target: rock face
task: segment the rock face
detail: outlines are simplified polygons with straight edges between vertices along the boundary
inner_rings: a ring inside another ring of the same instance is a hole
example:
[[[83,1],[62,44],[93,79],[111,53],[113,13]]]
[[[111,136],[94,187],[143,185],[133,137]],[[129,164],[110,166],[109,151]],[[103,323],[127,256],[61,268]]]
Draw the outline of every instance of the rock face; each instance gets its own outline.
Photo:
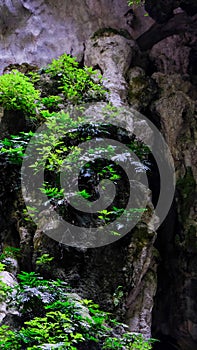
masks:
[[[147,223],[142,221],[132,232],[117,242],[105,247],[92,249],[82,249],[63,247],[30,225],[25,225],[21,217],[23,206],[20,191],[19,170],[3,163],[2,179],[0,183],[0,198],[1,240],[3,244],[20,247],[22,252],[21,269],[31,270],[35,265],[35,260],[38,254],[47,252],[55,257],[52,277],[64,278],[82,296],[93,299],[103,307],[116,313],[120,319],[126,320],[131,330],[141,332],[147,336],[151,334],[151,323],[153,337],[162,339],[163,343],[157,345],[157,349],[170,349],[195,350],[197,345],[197,316],[196,296],[197,288],[196,201],[195,197],[196,181],[196,91],[197,72],[196,67],[197,45],[194,33],[176,34],[162,40],[145,53],[139,51],[133,39],[147,31],[154,22],[151,18],[144,17],[144,10],[134,9],[135,19],[131,19],[126,0],[95,0],[68,1],[58,0],[11,1],[5,0],[1,2],[1,12],[0,27],[2,40],[0,44],[1,56],[0,60],[1,70],[8,64],[27,62],[31,64],[43,65],[64,52],[77,56],[82,63],[93,66],[103,74],[105,86],[110,90],[109,99],[114,106],[122,106],[128,115],[132,107],[142,112],[154,122],[160,130],[169,146],[175,163],[177,185],[174,202],[168,216],[157,234]],[[146,0],[146,8],[154,19],[162,26],[173,18],[173,14],[185,11],[186,15],[194,17],[196,13],[196,0],[158,1]],[[2,114],[4,120],[3,131],[18,132],[21,127],[14,116]],[[94,105],[91,117],[98,114],[98,106]],[[123,297],[117,298],[120,285],[123,291]],[[153,188],[158,186],[158,179],[153,179]],[[132,116],[128,122],[133,126]],[[157,265],[160,260],[158,272]]]
[[[0,52],[1,52],[0,65],[1,69],[11,63],[19,63],[26,62],[38,65],[44,65],[65,52],[74,56],[77,56],[79,60],[82,60],[86,40],[98,29],[107,27],[128,29],[129,27],[124,16],[128,9],[127,1],[111,0],[107,1],[101,0],[79,0],[73,2],[61,0],[54,1],[52,0],[17,0],[13,2],[6,0],[0,2],[0,33],[1,37]]]
[[[156,269],[157,271],[157,251],[153,246],[156,236],[156,232],[147,227],[146,223],[140,223],[131,235],[127,235],[120,240],[104,247],[84,250],[71,248],[61,248],[41,232],[36,232],[34,239],[34,259],[42,252],[49,252],[55,256],[55,265],[52,273],[55,278],[63,278],[80,295],[86,298],[90,298],[99,303],[101,307],[114,313],[120,320],[124,320],[129,326],[130,331],[142,333],[147,339],[151,336],[151,332],[153,300],[156,292],[157,280]],[[119,297],[119,288],[122,288],[123,296]]]
[[[165,136],[174,158],[176,170],[177,184],[176,203],[176,217],[172,218],[172,212],[166,223],[166,227],[162,228],[158,239],[159,249],[163,261],[160,267],[159,280],[158,296],[155,309],[161,323],[159,328],[155,318],[154,327],[164,335],[169,335],[174,338],[182,349],[194,349],[196,345],[197,310],[196,306],[195,293],[197,286],[197,273],[196,269],[197,259],[196,218],[196,197],[195,199],[197,174],[196,161],[197,157],[196,150],[196,125],[195,94],[190,83],[183,80],[181,76],[176,74],[172,75],[165,75],[161,73],[154,73],[153,76],[161,90],[160,98],[152,103],[152,108],[156,113],[161,123],[161,128]],[[166,236],[166,231],[173,220],[175,225],[171,228]]]
[[[16,273],[17,275],[18,269],[18,263],[16,259],[10,258],[6,260],[7,261],[11,267],[11,272],[5,271],[0,272],[0,276],[1,282],[2,282],[7,286],[12,287],[17,284]],[[6,319],[10,319],[10,321],[16,317],[20,316],[19,315],[19,312],[16,310],[12,309],[7,306],[6,302],[1,302],[0,305],[0,324],[4,323]]]
[[[117,106],[126,103],[127,99],[127,94],[128,86],[125,79],[126,72],[127,72],[130,65],[135,54],[135,42],[131,39],[129,40],[122,35],[118,35],[112,32],[108,31],[104,31],[101,36],[95,34],[95,36],[87,42],[85,53],[85,65],[101,68],[100,69],[103,75],[104,86],[110,91],[109,100],[110,101]]]
[[[181,35],[174,35],[163,40],[152,47],[150,54],[150,58],[158,68],[159,71],[168,74],[180,73],[184,75],[187,75],[189,71],[190,57],[191,48],[190,45],[194,44],[195,40],[194,35],[186,34],[185,33]]]
[[[66,247],[54,241],[39,230],[34,231],[30,224],[25,227],[19,211],[15,209],[23,206],[21,197],[17,187],[17,176],[13,173],[13,196],[9,195],[9,201],[5,203],[9,210],[2,208],[1,217],[5,218],[7,212],[7,224],[5,220],[1,231],[1,240],[3,244],[14,245],[19,244],[21,251],[21,258],[20,263],[21,269],[30,270],[34,267],[37,257],[46,252],[55,257],[53,268],[49,275],[54,278],[61,278],[68,282],[73,288],[73,290],[83,297],[92,299],[100,304],[104,309],[112,311],[122,320],[126,320],[129,325],[131,331],[143,333],[146,338],[151,337],[151,332],[153,300],[156,292],[157,280],[156,270],[158,261],[157,257],[158,253],[154,247],[154,243],[157,235],[155,229],[156,217],[151,220],[153,208],[150,191],[147,191],[146,198],[147,207],[149,210],[142,218],[134,230],[129,234],[117,241],[104,247],[86,249]],[[134,115],[138,113],[125,106],[121,109],[117,110],[119,120],[125,124],[125,128],[132,134],[134,130],[140,129],[143,138],[152,145],[152,133],[145,120],[138,121]],[[105,123],[108,121],[104,119],[103,109],[107,107],[107,103],[102,102],[88,105],[87,110],[82,112],[85,113],[87,121],[93,122],[99,118]],[[5,198],[9,185],[9,181],[1,184],[5,191],[4,194]],[[4,169],[4,175],[7,179],[7,171],[11,174],[10,167]],[[124,295],[119,298],[118,291],[121,286]],[[111,115],[109,110],[105,118]],[[12,229],[10,226],[11,220],[13,224]],[[13,231],[15,231],[15,237],[13,237]],[[44,270],[44,274],[50,273]]]
[[[197,12],[197,8],[196,1],[194,0],[176,0],[178,1],[170,0],[160,0],[156,2],[150,0],[146,0],[145,3],[145,7],[148,12],[152,18],[156,20],[159,23],[165,22],[172,17],[177,8],[184,10],[187,14],[192,15],[196,13]]]

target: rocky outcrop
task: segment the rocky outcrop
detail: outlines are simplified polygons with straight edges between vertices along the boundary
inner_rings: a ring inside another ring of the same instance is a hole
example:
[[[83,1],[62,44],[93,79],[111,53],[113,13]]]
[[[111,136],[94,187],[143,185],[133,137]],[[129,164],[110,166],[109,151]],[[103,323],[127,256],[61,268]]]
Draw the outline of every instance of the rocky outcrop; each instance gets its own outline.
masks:
[[[187,33],[195,36],[196,31],[197,15],[196,16],[197,9],[195,1],[191,0],[185,1],[177,1],[169,0],[165,1],[161,0],[157,2],[150,0],[145,0],[145,8],[149,14],[156,22],[144,33],[137,39],[138,44],[142,50],[147,50],[152,48],[156,44],[162,40],[170,36],[174,35],[178,35]]]
[[[197,264],[196,229],[195,217],[196,213],[196,128],[195,107],[197,74],[196,67],[196,0],[158,1],[146,0],[146,8],[153,19],[144,17],[144,10],[134,9],[134,18],[125,1],[84,0],[71,3],[61,0],[19,1],[11,2],[7,0],[1,2],[2,15],[0,23],[2,41],[0,45],[1,53],[0,61],[2,69],[10,63],[21,63],[25,61],[41,66],[64,52],[77,56],[79,61],[88,65],[92,65],[103,74],[105,86],[110,90],[109,99],[113,105],[126,107],[127,120],[132,130],[133,122],[128,110],[134,108],[148,116],[159,128],[169,146],[175,162],[177,185],[175,199],[169,214],[159,231],[157,240],[155,229],[142,222],[128,235],[108,246],[103,247],[83,249],[67,247],[57,243],[30,225],[25,224],[21,214],[24,207],[20,194],[19,170],[2,162],[3,167],[0,194],[1,241],[5,244],[20,246],[22,252],[21,269],[35,268],[35,261],[38,255],[46,252],[55,255],[53,276],[65,279],[82,296],[94,299],[103,307],[116,313],[120,319],[126,319],[131,329],[149,336],[153,316],[152,335],[164,341],[158,347],[186,350],[195,350],[197,342],[197,317],[196,302],[197,280],[196,268]],[[17,124],[15,116],[1,113],[4,120],[3,131],[9,128],[9,132],[20,131],[22,126]],[[98,106],[94,105],[90,114],[93,120],[94,115],[98,116]],[[158,187],[159,180],[152,178],[152,187]],[[141,49],[150,51],[143,53],[138,50],[134,38]],[[121,286],[124,296],[118,295]],[[146,134],[147,128],[144,124],[143,133]],[[155,271],[160,260],[158,273]],[[47,275],[50,271],[42,271]]]
[[[128,87],[127,83],[125,79],[126,73],[131,64],[133,58],[135,54],[136,49],[134,40],[125,38],[123,35],[118,35],[111,30],[107,30],[100,33],[95,33],[93,37],[87,42],[86,47],[84,61],[86,65],[95,67],[99,68],[102,73],[103,77],[103,83],[105,87],[109,90],[109,101],[113,103],[114,105],[119,106],[127,102]]]
[[[48,252],[55,257],[53,268],[51,272],[54,278],[62,278],[72,286],[73,290],[83,297],[92,299],[96,302],[100,304],[103,309],[108,310],[115,314],[118,319],[128,323],[130,331],[142,333],[147,338],[151,336],[151,331],[153,300],[156,292],[157,280],[157,276],[156,272],[158,263],[157,252],[153,245],[156,237],[156,233],[147,227],[145,223],[139,223],[138,228],[120,240],[104,247],[89,249],[76,249],[67,247],[59,246],[41,232],[36,233],[34,241],[35,246],[34,255],[34,260],[41,253]],[[120,297],[118,292],[121,288],[122,293]],[[45,275],[48,272],[44,271]]]
[[[145,3],[145,8],[149,14],[156,22],[161,23],[165,22],[171,18],[176,11],[177,8],[184,10],[188,15],[194,15],[197,11],[197,6],[195,0],[175,0],[177,1],[171,0],[160,0],[156,2],[150,0],[146,0]]]
[[[131,106],[139,111],[144,112],[150,104],[156,97],[158,92],[158,88],[157,85],[154,80],[146,75],[145,70],[140,67],[135,66],[130,69],[127,74],[127,78],[129,82],[128,97],[128,101]]]
[[[42,254],[46,252],[55,257],[53,268],[49,271],[41,268],[44,275],[65,280],[72,286],[73,290],[83,297],[92,299],[100,304],[103,308],[116,314],[120,320],[127,321],[131,331],[143,333],[148,338],[151,334],[151,326],[152,320],[151,313],[154,304],[153,300],[156,292],[157,278],[156,272],[157,266],[157,252],[154,246],[156,235],[155,225],[157,221],[155,217],[150,222],[153,212],[150,190],[146,194],[146,204],[148,209],[135,229],[127,235],[116,242],[116,236],[114,242],[104,247],[92,248],[74,248],[66,246],[51,239],[40,230],[33,231],[32,223],[24,223],[23,212],[24,205],[20,193],[20,188],[17,188],[16,179],[19,174],[15,173],[14,196],[8,195],[9,182],[2,181],[2,189],[4,186],[3,199],[9,197],[9,201],[4,201],[6,205],[3,209],[2,218],[7,217],[1,232],[1,240],[4,246],[8,244],[20,246],[21,250],[20,268],[27,270],[36,268],[35,261]],[[89,103],[85,111],[86,119],[92,123],[100,121],[107,124],[113,110],[120,124],[124,126],[131,135],[136,132],[148,143],[152,145],[153,139],[152,132],[146,121],[142,119],[138,120],[138,113],[126,106],[116,110],[114,106],[110,111],[108,104],[104,103]],[[10,168],[4,168],[4,177],[8,178],[6,170],[10,173]],[[121,286],[124,295],[118,297],[118,291]],[[113,101],[116,105],[116,95]],[[15,231],[15,239],[12,232]],[[112,60],[112,69],[114,64]]]
[[[197,275],[196,271],[197,257],[196,230],[196,215],[195,211],[196,205],[196,197],[195,199],[197,174],[196,169],[196,113],[194,100],[196,97],[193,86],[188,81],[184,81],[180,75],[166,75],[159,73],[154,73],[153,76],[161,90],[160,98],[152,103],[152,108],[160,120],[162,132],[165,136],[174,158],[176,170],[177,184],[177,192],[175,197],[177,214],[173,219],[172,213],[166,222],[166,226],[161,229],[158,241],[158,248],[161,254],[162,262],[160,267],[158,295],[155,308],[156,318],[154,324],[157,333],[161,333],[165,336],[171,336],[177,343],[181,349],[194,349],[197,340],[196,335],[197,320],[196,317],[197,311],[195,297],[197,285]],[[170,226],[173,220],[175,225],[170,230],[167,236],[167,231]],[[156,323],[157,316],[161,323],[159,327]]]
[[[12,258],[7,258],[5,262],[3,263],[7,263],[10,269],[10,271],[1,271],[0,274],[0,282],[4,284],[6,288],[7,287],[11,287],[10,288],[14,287],[17,283],[16,274],[18,273],[19,269],[17,260]],[[1,302],[0,305],[0,324],[5,323],[5,321],[9,319],[11,323],[14,318],[19,316],[19,312],[15,309],[8,306],[5,299],[5,301]]]
[[[82,60],[86,40],[98,29],[108,27],[129,29],[125,16],[124,15],[128,10],[127,1],[111,0],[107,1],[101,0],[91,1],[93,0],[79,0],[72,2],[61,0],[54,1],[50,0],[17,0],[13,2],[8,0],[3,0],[0,5],[0,33],[1,37],[0,52],[1,50],[0,65],[1,69],[11,63],[19,63],[26,62],[41,66],[44,65],[65,52],[74,56],[77,56],[79,60]]]
[[[174,35],[167,38],[154,45],[150,52],[150,58],[160,72],[167,74],[173,74],[178,73],[187,76],[190,72],[190,60],[191,48],[195,43],[195,37],[196,36],[184,33],[179,35]]]
[[[196,181],[197,177],[196,166],[197,155],[196,150],[196,91],[195,86],[191,84],[188,74],[184,75],[172,73],[177,71],[182,73],[188,62],[188,58],[184,57],[184,46],[182,53],[179,49],[172,63],[166,54],[166,71],[172,74],[155,72],[150,78],[146,75],[143,69],[139,67],[131,68],[129,75],[130,79],[129,90],[130,101],[139,111],[144,107],[151,111],[151,118],[160,129],[170,148],[175,163],[177,187],[174,203],[166,220],[159,230],[156,246],[160,253],[161,261],[159,265],[157,291],[153,313],[153,335],[163,340],[163,346],[167,348],[196,349],[196,316],[197,312],[195,298],[197,282],[196,268],[197,260],[196,229]],[[153,85],[157,91],[152,100],[152,91],[149,87],[150,79],[154,81]],[[159,58],[155,53],[156,65],[163,72],[164,68],[159,63]],[[157,46],[166,52],[168,48],[161,43]],[[172,45],[174,39],[178,38],[165,39]],[[169,49],[169,54],[174,52]]]

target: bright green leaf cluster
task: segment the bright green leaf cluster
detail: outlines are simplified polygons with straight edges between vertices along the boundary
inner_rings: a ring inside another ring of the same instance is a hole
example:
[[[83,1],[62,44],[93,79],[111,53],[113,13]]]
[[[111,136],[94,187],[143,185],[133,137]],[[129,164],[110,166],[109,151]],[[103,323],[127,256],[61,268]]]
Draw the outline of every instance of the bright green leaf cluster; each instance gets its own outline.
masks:
[[[139,6],[143,4],[144,4],[145,0],[128,0],[128,5],[131,6],[135,5]]]
[[[25,133],[27,132],[22,132],[18,135],[10,135],[10,138],[5,138],[2,140],[0,140],[0,154],[3,155],[5,160],[9,163],[19,165],[21,164],[25,153],[25,150],[28,144],[30,139],[34,134],[34,133],[30,131],[31,132]]]
[[[36,260],[36,265],[44,265],[49,264],[52,260],[53,262],[54,257],[52,257],[48,254],[46,253],[42,255]]]
[[[36,114],[36,103],[40,98],[40,92],[34,88],[34,86],[28,77],[22,73],[16,70],[14,70],[9,73],[0,76],[0,104],[7,110],[19,110],[24,113],[25,116],[34,117]]]
[[[23,317],[23,323],[20,329],[16,331],[11,329],[5,325],[0,326],[0,348],[3,350],[20,350],[25,349],[29,350],[42,349],[56,349],[77,350],[81,344],[85,348],[90,349],[98,344],[100,349],[114,350],[114,349],[137,350],[150,350],[151,346],[152,340],[145,340],[142,335],[128,332],[125,325],[117,322],[116,320],[112,319],[110,314],[100,310],[99,306],[90,300],[82,299],[70,290],[66,283],[60,280],[47,280],[37,273],[33,272],[23,272],[18,275],[19,284],[13,287],[11,291],[6,291],[9,306],[17,309]],[[48,254],[44,254],[36,261],[42,264],[49,263],[52,259]],[[118,298],[122,297],[120,288],[118,286]],[[116,332],[113,331],[116,326]]]
[[[55,95],[50,95],[46,97],[44,97],[42,98],[42,102],[43,104],[49,111],[52,110],[58,109],[58,104],[62,102],[62,100],[61,96]]]
[[[56,83],[58,90],[62,92],[67,99],[73,103],[77,103],[83,101],[98,100],[103,99],[106,92],[101,84],[101,75],[98,76],[96,71],[94,71],[92,67],[88,67],[80,68],[78,62],[73,58],[68,55],[64,54],[57,59],[54,59],[52,62],[45,70]],[[98,82],[94,81],[95,76]]]

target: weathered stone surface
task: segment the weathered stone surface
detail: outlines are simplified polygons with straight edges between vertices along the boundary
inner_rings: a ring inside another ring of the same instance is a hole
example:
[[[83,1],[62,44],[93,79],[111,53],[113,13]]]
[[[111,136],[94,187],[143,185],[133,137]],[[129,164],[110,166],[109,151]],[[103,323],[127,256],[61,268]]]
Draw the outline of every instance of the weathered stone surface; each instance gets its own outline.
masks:
[[[160,231],[158,245],[162,258],[162,262],[159,270],[158,293],[156,300],[155,311],[157,315],[155,320],[153,329],[166,336],[171,336],[182,349],[196,349],[197,310],[195,301],[196,297],[197,279],[196,267],[197,263],[196,206],[196,198],[195,198],[197,173],[196,161],[197,157],[196,150],[196,114],[194,98],[192,91],[191,85],[188,81],[184,81],[180,75],[166,75],[156,72],[153,76],[161,90],[159,99],[153,103],[153,110],[159,118],[162,131],[171,150],[175,162],[177,182],[177,190],[175,198],[177,215],[175,216],[172,210],[165,225]],[[156,325],[156,319],[161,323]]]
[[[104,102],[100,102],[96,103],[91,103],[86,105],[83,113],[85,113],[87,121],[94,122],[101,122],[106,123],[113,122],[113,113],[115,113],[114,118],[114,124],[118,127],[124,127],[127,131],[129,136],[137,135],[139,139],[145,143],[145,144],[152,145],[154,141],[153,138],[153,132],[149,126],[148,128],[147,122],[140,113],[136,110],[127,106],[127,105],[115,107],[114,109],[110,110],[108,104]]]
[[[92,64],[103,72],[106,78],[105,85],[112,91],[111,100],[116,105],[126,105],[129,83],[136,95],[129,100],[134,108],[140,109],[142,104],[150,117],[159,125],[173,155],[176,167],[177,187],[175,202],[168,218],[158,235],[157,246],[161,255],[161,262],[158,275],[158,284],[156,275],[157,253],[153,247],[156,235],[154,229],[142,223],[135,229],[134,235],[129,235],[109,246],[93,249],[79,249],[64,247],[37,230],[32,242],[33,231],[21,224],[20,211],[23,207],[18,193],[19,183],[16,179],[19,173],[7,164],[3,163],[3,180],[0,184],[1,202],[0,201],[1,237],[3,243],[21,247],[24,254],[21,264],[21,269],[34,267],[37,256],[42,253],[49,253],[55,257],[52,275],[67,280],[79,294],[97,301],[105,308],[113,311],[125,320],[125,314],[131,330],[143,332],[146,336],[150,335],[151,316],[156,286],[158,286],[153,315],[153,331],[155,337],[168,337],[174,341],[181,350],[195,350],[197,341],[196,296],[197,286],[196,220],[195,184],[196,170],[196,130],[195,109],[196,89],[188,80],[196,81],[196,39],[186,22],[182,24],[183,35],[178,33],[153,46],[149,56],[153,65],[146,59],[146,64],[141,65],[144,69],[133,67],[127,72],[130,64],[141,66],[134,58],[135,46],[132,39],[116,34],[89,39],[97,29],[105,28],[126,29],[135,40],[155,22],[150,17],[146,19],[140,10],[134,9],[135,21],[131,21],[126,1],[82,0],[73,2],[58,0],[11,1],[5,0],[1,2],[1,54],[0,62],[1,68],[10,63],[21,63],[25,61],[34,64],[42,65],[66,51],[82,60],[85,51],[85,63]],[[180,14],[179,18],[187,21],[187,15],[182,10],[192,17],[196,10],[196,0],[177,1],[176,6],[183,8],[176,10],[171,0],[161,1],[153,6],[155,20],[160,22],[173,20],[173,14]],[[1,115],[4,123],[4,131],[19,132],[22,125],[15,125],[16,118],[12,118],[13,123],[8,123],[2,110]],[[153,71],[157,72],[151,77],[159,88],[152,104],[149,88],[150,77]],[[114,304],[114,294],[119,286],[123,287],[124,295],[117,308]],[[124,114],[125,122],[129,123],[130,133],[134,131],[134,123],[127,108]],[[144,122],[140,127],[145,138],[151,139]],[[96,104],[89,109],[90,117],[94,111],[98,116],[99,108]],[[135,78],[143,76],[143,80],[138,87],[134,84]],[[162,30],[165,34],[165,22]],[[161,2],[164,10],[160,11]]]
[[[195,36],[188,33],[189,34],[185,33],[180,35],[174,35],[167,38],[154,45],[150,52],[150,57],[153,62],[157,67],[158,71],[162,72],[166,74],[172,74],[176,73],[183,74],[187,75],[189,68],[189,60],[191,48],[195,41]]]
[[[77,0],[73,2],[61,0],[54,1],[50,0],[17,0],[13,2],[6,0],[0,2],[0,12],[1,14],[0,27],[1,40],[0,49],[1,54],[0,59],[0,65],[1,69],[11,63],[19,63],[26,62],[38,65],[44,65],[65,52],[77,56],[80,61],[83,57],[85,41],[97,30],[104,27],[121,28],[130,29],[124,16],[128,9],[127,1],[113,0],[106,1],[104,0]]]
[[[138,67],[132,67],[127,74],[129,82],[128,99],[129,102],[131,106],[139,111],[143,111],[151,102],[156,96],[158,91],[157,85],[155,84],[154,80],[149,77],[146,76],[145,72],[142,68]]]
[[[3,271],[1,272],[0,273],[0,277],[2,282],[6,284],[7,286],[12,287],[15,285],[16,285],[17,281],[14,275],[11,273],[7,271]],[[15,310],[12,309],[12,310],[7,306],[6,302],[2,302],[0,305],[0,324],[8,314],[15,315],[19,315],[19,313]]]
[[[26,129],[26,123],[27,121],[25,117],[21,111],[12,111],[6,110],[2,108],[2,115],[1,119],[0,128],[1,137],[4,137],[9,135],[10,134],[16,134]]]
[[[47,252],[54,256],[53,268],[50,272],[51,277],[64,279],[77,293],[83,297],[92,299],[100,304],[105,309],[115,313],[118,318],[127,322],[131,331],[136,332],[141,332],[146,338],[150,337],[152,320],[151,313],[154,304],[153,302],[156,291],[157,279],[156,273],[157,265],[157,252],[153,246],[156,237],[156,233],[152,227],[142,222],[138,226],[134,231],[113,244],[103,247],[91,249],[80,249],[65,247],[57,244],[41,232],[36,232],[34,243],[34,260],[43,253]],[[119,301],[118,306],[114,303],[114,295],[120,285],[124,294]],[[42,270],[45,275],[50,273]]]
[[[196,1],[194,0],[175,0],[177,1],[171,0],[161,0],[155,1],[149,0],[145,0],[145,8],[146,10],[149,14],[156,22],[161,23],[165,22],[171,18],[178,8],[183,10],[186,11],[188,15],[192,15],[196,13],[197,12],[197,8]]]
[[[195,133],[196,118],[195,101],[188,96],[189,92],[193,96],[191,84],[187,81],[185,81],[178,75],[165,75],[160,73],[156,73],[152,75],[161,89],[161,94],[159,99],[153,102],[152,108],[157,114],[160,120],[163,132],[167,142],[173,155],[177,171],[177,177],[185,173],[185,167],[191,167],[195,176],[196,176],[196,160]]]
[[[127,98],[127,91],[128,87],[125,79],[125,75],[131,63],[133,57],[135,53],[135,43],[133,40],[129,40],[124,37],[120,35],[117,35],[112,32],[106,31],[101,36],[93,38],[88,41],[86,45],[85,56],[85,64],[91,66],[100,68],[103,74],[103,83],[106,88],[109,89],[109,99],[114,105],[119,106],[123,103],[125,103]]]
[[[82,297],[93,299],[106,309],[116,313],[122,320],[126,319],[131,331],[136,332],[141,332],[148,338],[151,334],[151,313],[153,306],[153,301],[156,291],[157,280],[156,271],[157,267],[156,250],[153,246],[156,238],[155,226],[157,219],[153,214],[153,206],[151,200],[151,192],[143,187],[146,200],[148,211],[144,213],[136,228],[116,242],[103,247],[93,248],[69,248],[55,242],[38,229],[35,233],[33,241],[34,249],[33,260],[35,261],[40,254],[48,252],[55,257],[52,273],[54,277],[62,278],[68,282]],[[117,109],[116,125],[118,120],[128,131],[131,135],[138,129],[139,138],[141,136],[145,142],[152,144],[153,140],[152,132],[145,120],[138,120],[139,113],[125,106]],[[97,103],[88,104],[83,112],[86,116],[86,121],[95,122],[101,121],[105,124],[110,120],[115,110],[111,111],[107,108],[107,103],[101,102]],[[114,304],[114,296],[119,286],[123,289],[124,295],[119,301],[118,306]]]

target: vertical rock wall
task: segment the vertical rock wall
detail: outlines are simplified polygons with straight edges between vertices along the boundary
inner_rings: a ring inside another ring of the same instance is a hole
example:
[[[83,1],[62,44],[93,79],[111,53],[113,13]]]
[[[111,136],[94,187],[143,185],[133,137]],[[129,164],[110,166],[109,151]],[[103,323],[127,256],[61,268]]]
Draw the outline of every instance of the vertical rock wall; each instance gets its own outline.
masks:
[[[7,164],[2,175],[4,180],[0,183],[1,193],[1,239],[3,243],[22,247],[24,258],[21,264],[22,268],[31,268],[38,250],[48,251],[56,257],[55,273],[57,277],[66,279],[80,292],[88,297],[94,297],[104,307],[113,308],[113,296],[119,284],[124,286],[125,299],[120,301],[119,312],[127,316],[127,320],[132,330],[141,331],[146,335],[150,334],[153,300],[157,288],[153,314],[153,335],[164,340],[164,347],[185,350],[195,350],[197,342],[197,316],[196,302],[197,280],[196,268],[197,264],[195,183],[196,177],[196,85],[196,40],[193,34],[177,34],[161,41],[148,52],[143,53],[139,51],[132,38],[137,38],[154,23],[152,19],[144,17],[144,11],[136,10],[135,22],[131,21],[126,0],[83,0],[74,2],[59,0],[16,1],[2,0],[0,4],[0,53],[0,70],[9,64],[26,62],[40,66],[47,63],[64,52],[77,56],[81,62],[84,58],[86,64],[91,64],[100,69],[106,79],[105,83],[112,93],[112,102],[117,105],[130,105],[147,115],[159,127],[169,146],[175,162],[177,185],[176,196],[169,216],[160,229],[155,247],[160,251],[160,264],[158,278],[156,274],[156,266],[158,262],[158,256],[153,244],[155,240],[154,230],[137,252],[135,261],[133,257],[137,243],[126,237],[120,245],[86,251],[63,248],[37,232],[33,240],[33,231],[23,227],[20,218],[20,195],[15,191],[19,184],[17,171],[12,171]],[[128,31],[129,38],[120,34],[90,38],[97,30],[110,27],[119,31],[123,29]],[[186,6],[187,14],[192,1],[188,0]],[[136,230],[136,238],[139,244],[140,239]],[[172,16],[173,10],[166,16]],[[191,13],[195,7],[193,2]],[[157,20],[157,14],[152,15]]]
[[[0,2],[0,35],[1,39],[0,44],[0,63],[1,71],[7,64],[27,62],[37,65],[43,65],[49,62],[54,58],[65,52],[77,56],[80,61],[83,57],[85,41],[97,30],[104,27],[123,28],[129,28],[127,24],[124,15],[128,10],[127,1],[111,0],[107,1],[101,0],[79,0],[74,1],[64,0],[59,0],[55,1],[51,0],[18,0],[14,1],[4,0]]]

